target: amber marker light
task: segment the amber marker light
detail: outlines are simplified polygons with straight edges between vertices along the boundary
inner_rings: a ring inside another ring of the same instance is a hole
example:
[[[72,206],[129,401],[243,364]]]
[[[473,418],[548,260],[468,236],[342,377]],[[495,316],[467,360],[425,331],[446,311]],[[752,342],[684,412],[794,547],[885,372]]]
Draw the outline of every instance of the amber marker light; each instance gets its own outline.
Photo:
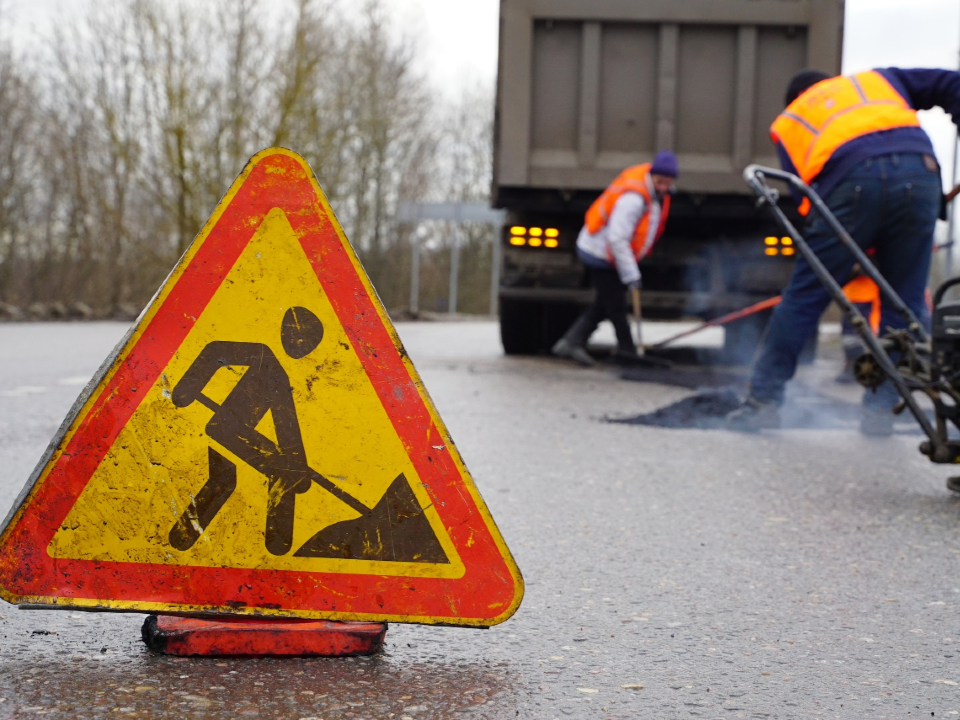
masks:
[[[521,246],[526,244],[526,239],[521,236],[512,236],[510,239],[510,244],[516,246]]]
[[[560,235],[558,229],[554,228],[548,228],[545,232],[546,237],[551,238],[556,238]]]
[[[779,252],[777,248],[773,247],[767,247],[765,250],[765,254],[769,256],[774,256],[778,255]]]
[[[512,226],[510,231],[512,235],[526,235],[526,228],[522,226]]]
[[[781,250],[783,255],[787,256],[791,256],[795,253],[795,249],[792,247],[786,247]]]
[[[529,235],[532,237],[540,237],[543,233],[542,229],[538,227],[531,227],[529,230]]]
[[[558,245],[558,240],[554,238],[548,238],[544,242],[545,247],[550,248],[556,248]]]
[[[542,242],[541,238],[537,237],[531,237],[528,242],[531,247],[537,247],[541,246]]]
[[[793,239],[790,237],[785,237],[781,238],[781,244],[784,246],[789,246],[793,245]]]
[[[770,236],[764,239],[764,243],[769,246],[774,246],[778,244],[778,238]]]

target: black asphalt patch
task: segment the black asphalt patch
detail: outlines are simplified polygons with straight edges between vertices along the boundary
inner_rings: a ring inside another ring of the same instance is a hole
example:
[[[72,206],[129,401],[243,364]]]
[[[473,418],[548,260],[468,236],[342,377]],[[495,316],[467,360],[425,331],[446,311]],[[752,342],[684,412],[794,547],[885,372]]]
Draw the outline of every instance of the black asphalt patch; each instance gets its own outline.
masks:
[[[623,424],[640,425],[679,429],[683,428],[714,429],[722,428],[725,416],[740,405],[739,395],[732,390],[702,392],[649,413],[628,418],[607,418],[608,422]]]
[[[742,394],[737,388],[724,388],[715,390],[705,390],[649,413],[628,417],[605,417],[604,421],[618,424],[639,425],[675,429],[723,429],[725,425],[725,416],[740,405]],[[789,389],[787,401],[780,411],[781,429],[858,429],[861,413],[861,405],[836,399],[823,394],[797,383]],[[920,432],[920,428],[908,413],[903,413],[895,419],[897,434],[916,434]]]

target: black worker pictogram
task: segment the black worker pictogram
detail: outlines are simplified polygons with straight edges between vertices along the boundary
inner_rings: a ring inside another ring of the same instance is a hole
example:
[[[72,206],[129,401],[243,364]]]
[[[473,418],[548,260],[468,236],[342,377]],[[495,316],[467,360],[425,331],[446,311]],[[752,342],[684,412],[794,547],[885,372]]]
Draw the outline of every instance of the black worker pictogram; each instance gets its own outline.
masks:
[[[285,555],[292,549],[297,495],[307,492],[315,482],[359,514],[357,519],[339,522],[322,529],[294,553],[299,557],[327,557],[414,562],[445,563],[449,562],[404,474],[397,476],[375,508],[369,508],[309,466],[289,376],[274,351],[264,343],[213,341],[206,345],[173,389],[172,402],[181,409],[197,401],[214,413],[204,428],[207,436],[267,478],[265,548],[273,555]],[[235,463],[212,446],[208,449],[208,478],[170,530],[168,538],[172,547],[182,551],[190,549],[214,520],[237,486],[237,468]],[[281,345],[287,357],[298,361],[313,352],[323,339],[324,328],[318,317],[305,307],[287,309],[280,328]],[[216,371],[227,366],[247,368],[225,400],[218,405],[203,393]],[[272,415],[276,442],[256,429],[268,412]]]

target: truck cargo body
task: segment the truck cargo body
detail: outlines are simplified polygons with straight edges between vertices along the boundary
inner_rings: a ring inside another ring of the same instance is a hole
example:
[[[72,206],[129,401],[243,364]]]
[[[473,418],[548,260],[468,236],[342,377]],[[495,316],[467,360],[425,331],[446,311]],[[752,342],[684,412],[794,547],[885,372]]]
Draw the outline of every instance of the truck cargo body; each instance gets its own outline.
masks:
[[[795,256],[765,212],[758,212],[740,173],[750,162],[779,166],[768,128],[783,106],[785,87],[795,72],[808,67],[836,73],[840,71],[843,0],[501,0],[500,49],[495,128],[493,205],[507,210],[500,292],[501,332],[506,352],[536,352],[548,348],[593,297],[586,272],[575,256],[575,243],[587,207],[624,167],[650,161],[658,150],[674,150],[680,162],[680,177],[665,235],[642,265],[646,317],[712,317],[779,293],[788,278]]]

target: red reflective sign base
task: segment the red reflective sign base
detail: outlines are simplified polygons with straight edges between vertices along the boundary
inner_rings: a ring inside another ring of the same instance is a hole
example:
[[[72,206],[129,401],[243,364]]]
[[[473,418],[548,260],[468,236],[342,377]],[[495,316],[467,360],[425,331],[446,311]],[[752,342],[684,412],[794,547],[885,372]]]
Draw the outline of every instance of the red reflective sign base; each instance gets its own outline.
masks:
[[[142,637],[148,648],[159,653],[181,656],[301,656],[342,657],[374,654],[381,649],[387,626],[384,622],[348,622],[300,620],[270,620],[237,617],[211,620],[164,615],[151,615],[146,619],[142,628]]]

